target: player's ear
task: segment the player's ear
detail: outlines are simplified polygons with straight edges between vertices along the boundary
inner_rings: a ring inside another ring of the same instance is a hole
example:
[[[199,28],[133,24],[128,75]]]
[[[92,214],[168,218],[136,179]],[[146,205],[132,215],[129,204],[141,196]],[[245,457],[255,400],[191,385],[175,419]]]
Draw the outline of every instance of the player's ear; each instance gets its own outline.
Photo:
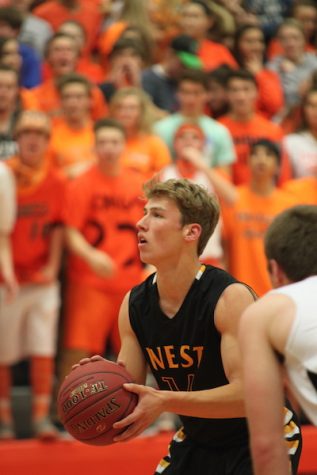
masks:
[[[197,223],[194,223],[184,226],[184,237],[186,241],[194,241],[198,240],[201,234],[201,226]]]
[[[288,283],[287,277],[286,276],[283,270],[275,259],[270,259],[268,263],[268,268],[272,285],[273,288],[277,288]]]

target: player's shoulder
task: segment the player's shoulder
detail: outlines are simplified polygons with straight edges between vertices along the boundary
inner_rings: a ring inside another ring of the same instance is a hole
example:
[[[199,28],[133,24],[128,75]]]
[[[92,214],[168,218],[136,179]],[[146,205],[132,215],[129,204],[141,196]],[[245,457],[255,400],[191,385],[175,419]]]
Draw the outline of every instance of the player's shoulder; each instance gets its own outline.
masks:
[[[256,293],[251,287],[244,283],[236,281],[226,287],[221,295],[221,299],[225,304],[229,306],[239,304],[243,301],[244,302],[249,302],[250,304],[256,301],[257,297]]]

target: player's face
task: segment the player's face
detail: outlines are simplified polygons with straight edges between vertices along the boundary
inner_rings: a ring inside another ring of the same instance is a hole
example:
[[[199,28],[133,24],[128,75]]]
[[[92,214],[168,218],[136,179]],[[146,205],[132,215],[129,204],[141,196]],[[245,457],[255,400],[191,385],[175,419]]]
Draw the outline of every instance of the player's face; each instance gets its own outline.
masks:
[[[154,197],[148,201],[145,207],[145,213],[143,218],[137,223],[138,237],[138,244],[141,260],[145,263],[160,266],[173,262],[180,254],[184,243],[183,234],[184,228],[181,223],[181,214],[178,208],[174,202],[168,198],[164,197]]]

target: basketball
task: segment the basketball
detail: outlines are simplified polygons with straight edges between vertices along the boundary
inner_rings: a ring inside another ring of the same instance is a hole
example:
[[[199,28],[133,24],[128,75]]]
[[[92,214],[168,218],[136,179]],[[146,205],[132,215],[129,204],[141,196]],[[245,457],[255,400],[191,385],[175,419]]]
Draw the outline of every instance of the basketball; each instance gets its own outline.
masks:
[[[128,391],[123,388],[123,383],[132,382],[131,376],[124,368],[116,363],[106,360],[100,360],[87,363],[76,368],[65,378],[58,393],[57,406],[59,417],[66,430],[76,439],[89,445],[107,445],[113,443],[113,438],[123,431],[112,427],[114,423],[122,419],[131,413],[137,404],[137,395]]]

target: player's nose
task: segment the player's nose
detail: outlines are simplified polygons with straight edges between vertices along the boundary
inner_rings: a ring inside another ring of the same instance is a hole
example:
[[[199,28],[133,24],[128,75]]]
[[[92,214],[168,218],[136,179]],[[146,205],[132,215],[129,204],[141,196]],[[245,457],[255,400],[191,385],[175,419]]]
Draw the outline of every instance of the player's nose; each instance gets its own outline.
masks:
[[[146,225],[146,216],[143,216],[136,224],[137,229],[140,230],[145,229]]]

